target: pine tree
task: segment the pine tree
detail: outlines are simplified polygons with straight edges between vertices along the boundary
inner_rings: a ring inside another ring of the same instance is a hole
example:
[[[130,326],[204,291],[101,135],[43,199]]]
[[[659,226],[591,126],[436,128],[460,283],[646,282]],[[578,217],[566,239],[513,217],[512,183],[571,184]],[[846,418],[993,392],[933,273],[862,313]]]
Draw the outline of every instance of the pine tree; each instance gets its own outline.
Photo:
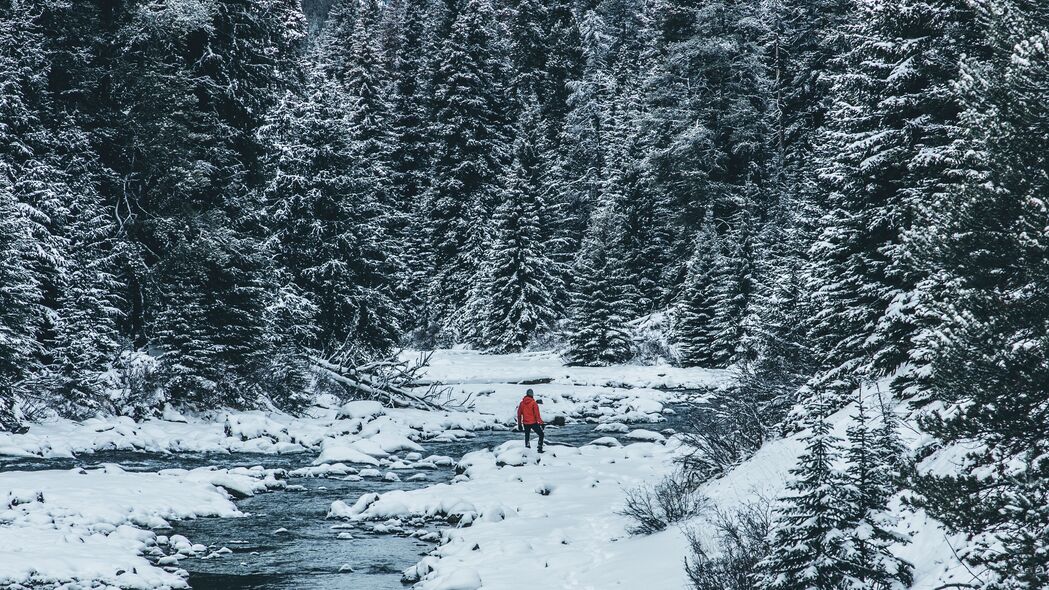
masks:
[[[520,96],[537,95],[541,91],[545,81],[546,51],[546,32],[545,27],[548,17],[545,3],[538,0],[515,0],[512,5],[508,26],[510,37],[510,63],[513,68],[515,78],[514,83],[517,92]]]
[[[426,214],[424,199],[429,187],[431,143],[429,128],[431,118],[433,73],[431,63],[436,42],[429,21],[435,16],[430,0],[405,0],[400,17],[397,50],[392,71],[393,95],[391,109],[391,129],[393,140],[389,156],[394,208],[402,215],[403,225],[393,228],[391,238],[401,240],[404,271],[397,292],[400,299],[405,302],[405,328],[417,328],[421,321],[426,285],[432,271],[425,240]],[[425,57],[419,59],[420,47]]]
[[[756,289],[755,260],[757,253],[755,249],[755,218],[749,208],[742,208],[727,220],[725,235],[721,237],[722,247],[721,265],[716,271],[716,279],[714,291],[714,314],[710,324],[714,335],[712,346],[716,352],[715,360],[720,367],[753,360],[753,328],[751,324],[752,302]]]
[[[441,48],[435,86],[434,118],[431,133],[434,140],[434,164],[431,184],[427,197],[428,239],[434,270],[428,289],[428,306],[433,319],[446,336],[454,338],[462,326],[461,311],[482,259],[486,235],[485,221],[493,208],[498,180],[502,172],[506,150],[505,109],[501,98],[506,82],[502,79],[494,10],[488,0],[469,0],[459,9],[448,37]]]
[[[560,290],[559,278],[546,251],[547,244],[542,238],[540,214],[544,207],[543,195],[546,191],[544,172],[545,164],[541,150],[542,134],[538,128],[538,101],[528,100],[518,128],[513,161],[508,171],[493,220],[493,242],[486,260],[482,277],[471,301],[471,308],[477,309],[477,344],[494,352],[519,352],[551,329],[557,316],[554,294]]]
[[[773,551],[759,566],[758,587],[770,590],[841,590],[846,588],[842,561],[845,550],[842,527],[846,524],[847,513],[841,497],[842,474],[837,470],[840,440],[833,436],[826,415],[826,406],[816,409],[816,418],[810,432],[804,438],[806,449],[791,472],[794,478],[788,485],[789,495],[782,499],[783,506],[777,510],[778,520],[769,540]]]
[[[1049,320],[1046,296],[1049,244],[1045,237],[1046,213],[1041,204],[1049,168],[1040,145],[1047,131],[1047,104],[1046,7],[1034,2],[1003,0],[979,5],[979,20],[986,29],[987,55],[977,52],[963,64],[960,88],[963,109],[953,165],[956,178],[950,207],[939,211],[936,234],[955,237],[938,247],[936,261],[946,277],[946,297],[934,308],[943,320],[938,333],[929,337],[930,363],[921,401],[936,403],[921,424],[943,446],[975,449],[966,454],[966,471],[956,474],[923,474],[917,481],[929,511],[952,528],[975,536],[975,548],[964,557],[985,569],[985,587],[1012,590],[1043,588],[1049,583],[1045,562],[1049,513],[1043,506],[1049,487],[1049,442],[1045,392],[1049,384],[1046,330]]]
[[[813,253],[816,259],[814,279],[827,303],[817,316],[815,329],[822,349],[828,351],[826,381],[858,371],[872,377],[891,372],[908,360],[918,326],[911,313],[911,300],[926,271],[918,266],[903,242],[921,212],[942,188],[948,133],[957,120],[958,104],[950,88],[957,76],[957,64],[964,47],[958,42],[965,29],[959,9],[949,1],[901,0],[896,2],[859,5],[854,21],[845,30],[850,49],[835,83],[822,176],[828,187],[826,226]]]
[[[892,455],[898,452],[894,422],[888,415],[892,409],[884,409],[885,419],[879,427],[873,429],[862,387],[857,387],[857,410],[847,431],[846,469],[843,504],[847,510],[844,534],[846,546],[842,560],[847,579],[846,587],[858,590],[873,588],[908,588],[912,581],[912,564],[893,555],[891,548],[909,542],[907,537],[894,530],[892,517],[888,513],[888,502],[896,491],[902,475],[895,470],[902,458]]]
[[[678,347],[679,359],[682,366],[695,366],[714,367],[719,365],[726,356],[725,352],[715,348],[716,332],[713,327],[716,310],[717,271],[723,267],[721,243],[714,226],[713,218],[708,217],[695,238],[694,253],[688,264],[685,282],[675,306],[674,337]]]
[[[318,75],[310,80],[308,96],[289,94],[263,130],[274,142],[268,200],[280,245],[280,262],[288,269],[298,288],[316,309],[314,337],[307,344],[328,353],[349,347],[364,353],[388,353],[399,339],[399,307],[393,299],[397,278],[385,247],[383,229],[373,211],[373,194],[360,190],[358,140],[336,83]]]
[[[590,230],[575,266],[572,305],[570,313],[568,338],[569,344],[567,355],[570,362],[577,365],[598,366],[622,362],[632,356],[633,344],[626,325],[630,312],[629,288],[625,284],[622,260],[616,247],[617,238],[622,222],[613,208],[607,206],[593,216]]]
[[[9,183],[9,169],[0,159],[0,430],[20,430],[16,408],[26,392],[26,378],[32,374],[37,351],[34,328],[38,320],[40,295],[39,284],[30,269],[30,253],[27,249],[32,243],[27,222],[20,212]],[[0,92],[11,90],[0,84]],[[5,130],[0,126],[0,137]]]
[[[294,393],[270,379],[272,366],[295,360],[278,357],[274,343],[282,340],[266,313],[279,291],[263,218],[260,195],[266,149],[258,132],[271,106],[293,79],[306,25],[294,0],[269,0],[255,3],[217,2],[213,10],[180,12],[177,6],[135,13],[120,33],[126,38],[113,65],[114,99],[136,105],[110,139],[122,148],[114,156],[114,172],[127,179],[121,195],[129,213],[128,237],[141,258],[132,262],[134,292],[128,300],[141,302],[131,319],[135,336],[160,354],[161,385],[169,389],[171,402],[199,405],[210,404],[251,405],[266,395],[278,403]]]
[[[769,221],[756,238],[757,252],[754,272],[756,276],[752,303],[749,335],[755,359],[741,366],[740,385],[742,398],[758,399],[769,424],[778,424],[804,395],[804,386],[817,371],[818,366],[809,331],[809,320],[815,307],[809,280],[806,253],[812,244],[813,207],[799,198],[791,209],[775,206],[769,216]]]
[[[663,270],[669,262],[672,231],[670,227],[671,213],[662,193],[656,191],[646,170],[645,145],[639,123],[643,117],[636,81],[630,81],[618,90],[620,95],[614,102],[610,118],[607,150],[610,167],[601,193],[617,208],[624,223],[620,237],[626,281],[636,293],[636,299],[633,303],[633,315],[642,315],[664,308],[667,297],[667,289],[663,279]]]
[[[361,0],[335,0],[330,7],[324,26],[316,42],[314,59],[319,69],[329,76],[342,81],[346,73],[354,67],[353,52],[353,45],[356,39]]]
[[[767,167],[770,105],[768,72],[763,59],[762,41],[766,34],[760,7],[753,3],[731,0],[707,0],[697,6],[692,26],[695,33],[668,47],[668,60],[677,67],[669,75],[679,77],[687,93],[684,97],[675,97],[670,110],[678,123],[664,149],[653,157],[670,159],[656,164],[665,170],[674,169],[674,176],[664,180],[671,201],[688,228],[696,228],[710,209],[717,218],[726,220],[748,204],[763,203],[767,196],[761,186],[761,179]]]
[[[57,332],[52,355],[57,380],[55,408],[65,416],[83,416],[111,410],[102,376],[112,366],[122,345],[117,323],[121,319],[117,262],[118,253],[114,241],[115,225],[100,197],[96,179],[97,161],[86,158],[90,152],[86,136],[70,122],[61,142],[69,152],[63,155],[65,199],[68,204],[69,220],[66,230],[69,236],[60,292],[56,301]]]

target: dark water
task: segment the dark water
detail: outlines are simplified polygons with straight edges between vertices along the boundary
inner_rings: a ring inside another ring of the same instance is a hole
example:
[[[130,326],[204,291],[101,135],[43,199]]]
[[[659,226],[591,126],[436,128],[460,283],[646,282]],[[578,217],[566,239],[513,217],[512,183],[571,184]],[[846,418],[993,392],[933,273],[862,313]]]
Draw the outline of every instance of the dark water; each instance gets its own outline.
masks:
[[[339,589],[379,590],[404,588],[400,582],[401,571],[414,564],[432,548],[432,544],[404,536],[372,533],[365,528],[346,528],[348,523],[324,518],[333,500],[341,500],[351,503],[364,493],[416,488],[451,480],[455,468],[396,470],[402,481],[390,482],[370,477],[360,481],[321,478],[288,478],[289,485],[303,488],[261,494],[237,501],[238,508],[249,516],[233,519],[207,518],[175,522],[171,531],[156,531],[160,534],[180,534],[215,551],[227,547],[231,552],[209,558],[183,558],[177,566],[190,572],[189,584],[196,590],[232,590]],[[17,459],[0,463],[3,471],[50,469],[89,468],[105,463],[116,463],[131,471],[155,471],[168,468],[259,466],[291,470],[309,466],[316,455],[311,452],[293,455],[213,454],[170,454],[103,452],[71,459]],[[445,455],[457,460],[465,453],[494,446],[523,435],[512,432],[478,432],[474,438],[453,443],[423,443],[427,454]],[[581,445],[605,434],[593,432],[594,424],[573,424],[547,428],[547,444]],[[663,423],[636,426],[656,430],[679,426],[680,414]],[[409,476],[423,472],[427,480],[408,482]],[[338,533],[349,533],[353,539],[339,540]]]

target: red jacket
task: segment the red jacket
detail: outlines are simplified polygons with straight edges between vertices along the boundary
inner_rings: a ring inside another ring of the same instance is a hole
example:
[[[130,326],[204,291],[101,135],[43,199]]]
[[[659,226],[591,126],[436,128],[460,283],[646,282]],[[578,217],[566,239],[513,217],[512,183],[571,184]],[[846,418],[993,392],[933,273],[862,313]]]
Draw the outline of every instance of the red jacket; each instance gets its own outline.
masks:
[[[517,418],[519,422],[526,425],[533,424],[543,424],[540,414],[537,402],[531,397],[525,396],[519,404],[517,412]]]

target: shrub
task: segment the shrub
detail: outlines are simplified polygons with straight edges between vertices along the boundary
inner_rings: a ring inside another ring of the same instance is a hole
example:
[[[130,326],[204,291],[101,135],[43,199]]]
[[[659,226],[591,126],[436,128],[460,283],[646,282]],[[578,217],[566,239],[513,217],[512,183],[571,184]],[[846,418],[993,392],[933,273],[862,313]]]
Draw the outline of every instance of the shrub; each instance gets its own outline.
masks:
[[[703,504],[702,499],[689,484],[683,474],[679,472],[667,476],[653,486],[642,486],[628,491],[624,508],[619,512],[634,522],[627,530],[632,534],[650,534],[664,530],[672,523],[681,521],[696,515],[700,512]]]
[[[685,531],[690,543],[691,555],[685,561],[686,572],[695,590],[752,590],[759,563],[767,556],[770,550],[768,539],[772,524],[772,511],[770,501],[760,499],[741,508],[733,513],[716,512],[713,522],[713,546],[708,545],[696,529]]]

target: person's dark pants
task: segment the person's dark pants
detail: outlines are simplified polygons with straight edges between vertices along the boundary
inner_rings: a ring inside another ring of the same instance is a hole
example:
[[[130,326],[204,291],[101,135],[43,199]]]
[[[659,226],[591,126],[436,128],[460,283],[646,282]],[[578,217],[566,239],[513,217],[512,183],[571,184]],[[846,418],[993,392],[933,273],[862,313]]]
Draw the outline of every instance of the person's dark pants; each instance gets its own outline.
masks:
[[[543,425],[539,424],[524,424],[525,442],[525,446],[530,447],[530,435],[532,430],[536,431],[538,438],[538,451],[542,452],[544,441],[544,432]]]

